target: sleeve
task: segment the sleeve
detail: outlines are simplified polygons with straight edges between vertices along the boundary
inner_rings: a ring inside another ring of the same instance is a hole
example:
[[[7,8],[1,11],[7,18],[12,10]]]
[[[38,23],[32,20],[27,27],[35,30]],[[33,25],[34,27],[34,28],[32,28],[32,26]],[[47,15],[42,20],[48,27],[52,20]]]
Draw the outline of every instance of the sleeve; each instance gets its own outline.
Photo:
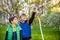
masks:
[[[6,31],[5,40],[7,40],[8,36],[8,34],[9,24],[8,27]]]
[[[18,22],[18,26],[21,31],[22,29],[21,27]]]
[[[8,31],[6,31],[5,40],[7,40],[8,35]]]
[[[20,30],[20,40],[22,40],[22,30]]]
[[[22,30],[21,26],[20,29],[21,30]]]
[[[29,20],[29,24],[30,26],[33,21],[35,16],[35,14],[36,12],[33,12],[31,18]]]

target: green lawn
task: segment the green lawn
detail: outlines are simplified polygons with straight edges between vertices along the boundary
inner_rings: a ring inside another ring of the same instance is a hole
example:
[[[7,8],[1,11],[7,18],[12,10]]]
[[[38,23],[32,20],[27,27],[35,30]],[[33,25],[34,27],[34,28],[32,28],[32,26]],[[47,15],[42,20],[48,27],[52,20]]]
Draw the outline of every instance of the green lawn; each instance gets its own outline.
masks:
[[[47,40],[59,40],[60,39],[60,35],[58,34],[60,33],[56,27],[55,29],[52,27],[43,27],[44,39]],[[43,40],[41,39],[41,35],[40,31],[39,26],[34,26],[36,25],[32,26],[32,40]],[[4,40],[5,36],[5,34],[7,27],[3,26],[5,27],[0,27],[0,40]]]
[[[42,27],[43,31],[44,37],[45,40],[60,40],[60,34],[58,33],[60,33],[58,29],[58,26],[57,28],[53,27],[52,27],[46,26],[48,27]],[[42,40],[40,31],[39,26],[35,26],[37,25],[33,26],[32,33],[32,40]]]

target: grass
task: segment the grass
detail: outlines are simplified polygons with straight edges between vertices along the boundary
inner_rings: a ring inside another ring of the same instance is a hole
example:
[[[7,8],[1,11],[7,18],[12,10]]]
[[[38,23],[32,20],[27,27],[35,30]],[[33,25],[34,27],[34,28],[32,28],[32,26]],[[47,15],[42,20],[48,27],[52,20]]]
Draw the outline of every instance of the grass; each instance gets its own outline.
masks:
[[[60,36],[59,33],[60,33],[58,29],[56,27],[54,30],[54,27],[50,27],[46,26],[48,27],[42,27],[43,31],[44,37],[45,40],[60,40]],[[42,40],[40,31],[39,26],[33,25],[32,28],[32,40]],[[5,33],[7,29],[7,27],[5,26],[1,27],[0,28],[0,40],[4,40],[5,38]]]
[[[48,27],[50,26],[44,27],[42,26],[44,38],[46,40],[60,40],[60,33],[59,35],[60,31],[57,29],[59,28],[52,27]],[[39,26],[34,25],[32,29],[32,40],[42,40],[41,36],[41,32],[40,31]]]
[[[0,28],[0,40],[4,40],[5,38],[5,33],[7,29],[7,27],[5,26],[1,27]]]

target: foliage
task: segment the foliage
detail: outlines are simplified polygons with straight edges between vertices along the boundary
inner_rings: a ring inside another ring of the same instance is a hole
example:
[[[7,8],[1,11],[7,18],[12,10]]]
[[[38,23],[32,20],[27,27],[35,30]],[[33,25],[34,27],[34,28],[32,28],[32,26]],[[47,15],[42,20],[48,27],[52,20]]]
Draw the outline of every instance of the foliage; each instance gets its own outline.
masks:
[[[52,13],[51,14],[47,14],[47,15],[41,18],[42,24],[46,25],[55,26],[60,26],[60,14],[55,13],[57,14]]]

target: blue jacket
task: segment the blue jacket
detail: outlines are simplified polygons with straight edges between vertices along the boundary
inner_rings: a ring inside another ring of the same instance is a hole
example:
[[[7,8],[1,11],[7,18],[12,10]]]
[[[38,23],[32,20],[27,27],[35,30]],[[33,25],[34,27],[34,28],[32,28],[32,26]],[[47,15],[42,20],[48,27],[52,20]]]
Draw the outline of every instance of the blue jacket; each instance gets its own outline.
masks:
[[[21,23],[20,21],[19,25],[20,25],[22,29],[21,34],[23,38],[28,37],[32,36],[31,35],[31,28],[29,24],[28,25],[28,21],[23,22],[25,23]]]

